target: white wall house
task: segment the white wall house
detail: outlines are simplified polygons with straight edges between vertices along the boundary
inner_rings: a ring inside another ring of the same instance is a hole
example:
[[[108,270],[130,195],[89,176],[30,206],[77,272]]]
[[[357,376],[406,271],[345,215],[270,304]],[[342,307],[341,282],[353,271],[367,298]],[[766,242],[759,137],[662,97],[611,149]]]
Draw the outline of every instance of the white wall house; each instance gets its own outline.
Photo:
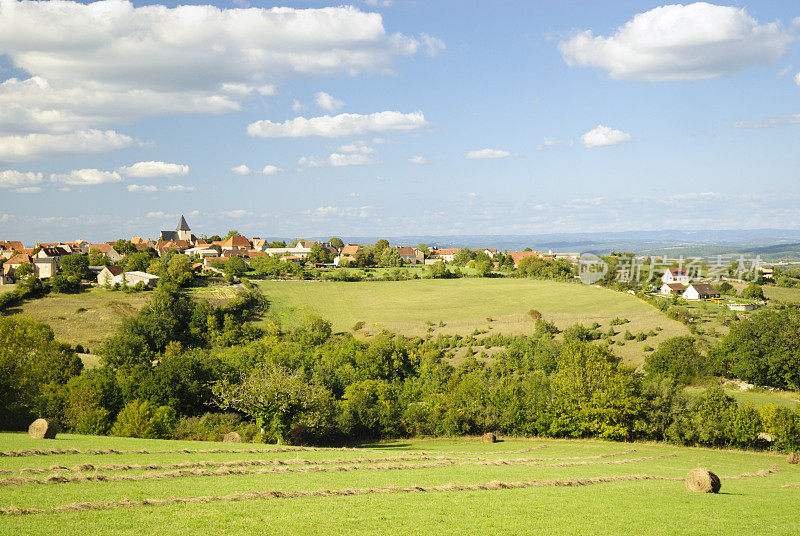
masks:
[[[662,283],[680,283],[686,285],[690,284],[690,279],[686,270],[682,268],[670,268],[666,271],[662,277]]]
[[[685,300],[706,300],[712,298],[716,298],[720,297],[719,292],[714,289],[712,285],[708,284],[692,284],[684,291],[683,296]]]

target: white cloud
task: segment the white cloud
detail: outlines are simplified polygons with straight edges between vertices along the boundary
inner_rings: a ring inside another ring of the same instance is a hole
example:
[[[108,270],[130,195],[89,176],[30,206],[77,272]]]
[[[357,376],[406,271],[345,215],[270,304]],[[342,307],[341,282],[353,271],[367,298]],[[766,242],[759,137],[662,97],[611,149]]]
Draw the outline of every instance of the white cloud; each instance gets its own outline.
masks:
[[[41,183],[43,180],[43,174],[34,172],[22,172],[14,170],[8,170],[0,172],[0,188],[12,188],[29,187]]]
[[[445,50],[446,46],[444,42],[440,39],[429,35],[423,32],[420,36],[420,40],[425,49],[427,56],[433,57],[439,54]]]
[[[392,0],[365,0],[366,4],[372,7],[388,7],[392,5]]]
[[[427,164],[428,162],[427,158],[424,157],[419,155],[411,156],[408,160],[409,162],[414,164],[421,165]]]
[[[292,106],[292,110],[297,113],[306,109],[307,107],[306,105],[302,104],[299,100],[295,99],[294,98]]]
[[[752,121],[737,121],[732,125],[736,128],[775,128],[800,123],[800,114],[787,114],[785,115],[773,115],[761,121],[752,122]]]
[[[167,191],[170,192],[187,192],[196,191],[196,187],[178,184],[168,186]]]
[[[42,192],[42,188],[40,187],[33,186],[29,187],[22,187],[13,189],[12,191],[16,193],[27,194],[37,194]]]
[[[379,163],[377,156],[377,152],[374,148],[360,144],[347,144],[339,147],[336,152],[332,153],[325,159],[321,159],[317,157],[302,157],[299,162],[300,167],[319,167],[327,165],[337,167],[364,165],[370,165]]]
[[[53,182],[61,183],[69,185],[93,185],[116,182],[121,182],[122,178],[118,172],[113,172],[101,171],[97,169],[81,169],[74,170],[66,174],[51,174],[49,179]]]
[[[467,197],[472,198],[476,198],[477,196],[478,195],[474,192],[471,192],[467,194]]]
[[[252,212],[242,209],[234,209],[236,210],[224,211],[221,214],[225,217],[237,219],[252,215]]]
[[[592,66],[606,70],[611,78],[651,81],[691,80],[711,78],[739,71],[754,65],[773,62],[785,54],[792,39],[781,27],[779,23],[760,24],[743,9],[699,2],[687,5],[666,5],[636,15],[609,37],[595,36],[589,29],[557,45],[568,65]]]
[[[335,98],[331,95],[325,92],[318,92],[315,96],[315,102],[317,106],[328,112],[336,112],[344,106],[344,102]]]
[[[795,75],[794,80],[794,81],[796,85],[800,85],[800,72],[799,72]]]
[[[129,192],[140,193],[150,193],[157,192],[157,187],[152,185],[143,185],[131,184],[126,186],[126,190]]]
[[[384,111],[367,115],[346,113],[333,116],[328,115],[310,118],[300,117],[280,123],[274,123],[268,120],[257,121],[247,126],[247,132],[250,136],[269,138],[318,136],[330,138],[357,136],[372,133],[391,131],[415,131],[429,127],[421,111],[406,114],[395,111]]]
[[[183,175],[189,174],[189,166],[185,165],[171,163],[167,163],[160,161],[142,161],[126,167],[119,168],[119,172],[128,177],[143,178],[168,177]]]
[[[10,136],[0,137],[0,161],[13,162],[27,161],[51,157],[99,153],[107,152],[124,148],[134,144],[136,140],[126,135],[120,134],[112,130],[103,131],[97,130],[84,130],[67,134],[30,134],[22,136]]]
[[[251,173],[251,169],[247,166],[243,164],[242,165],[236,166],[231,169],[234,173],[238,174],[243,176],[248,175]]]
[[[588,148],[600,147],[618,145],[632,141],[630,134],[602,125],[598,125],[597,127],[582,135],[581,139],[584,145]]]
[[[575,144],[573,140],[563,141],[545,137],[543,142],[538,145],[538,149],[541,150],[548,148],[559,147],[571,147]]]
[[[171,113],[218,113],[241,109],[243,100],[254,94],[270,95],[275,93],[274,83],[299,77],[388,71],[396,57],[417,53],[421,41],[403,35],[386,33],[380,13],[365,13],[353,7],[332,7],[317,9],[270,8],[224,9],[213,6],[190,5],[171,8],[161,5],[135,6],[126,0],[87,3],[70,1],[48,2],[18,2],[4,0],[0,20],[0,55],[6,55],[15,67],[30,74],[32,78],[0,86],[0,127],[11,128],[11,133],[67,131],[120,121]],[[34,94],[25,97],[25,89]]]
[[[375,207],[370,206],[354,207],[321,206],[313,211],[313,215],[323,218],[338,217],[361,218],[370,218],[374,217],[374,211]]]
[[[488,149],[475,150],[469,151],[466,155],[466,159],[496,159],[505,158],[511,156],[510,152],[503,150],[492,149],[486,148]]]
[[[262,168],[261,173],[265,175],[270,175],[278,173],[283,171],[283,170],[273,165],[267,165]]]

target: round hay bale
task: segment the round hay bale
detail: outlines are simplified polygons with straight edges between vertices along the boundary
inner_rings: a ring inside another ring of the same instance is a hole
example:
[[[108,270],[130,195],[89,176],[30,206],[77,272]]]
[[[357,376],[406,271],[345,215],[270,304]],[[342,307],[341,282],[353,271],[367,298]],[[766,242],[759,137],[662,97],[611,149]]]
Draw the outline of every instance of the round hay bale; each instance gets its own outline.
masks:
[[[790,464],[800,464],[800,453],[796,452],[790,452],[787,456],[787,463]]]
[[[240,435],[236,432],[231,431],[225,434],[223,438],[223,442],[234,443],[242,443],[242,439]]]
[[[485,443],[495,443],[497,440],[495,434],[490,432],[488,432],[482,435],[482,442]]]
[[[56,436],[56,429],[55,425],[44,419],[41,418],[34,421],[29,427],[28,433],[30,437],[37,439],[54,439]]]
[[[718,493],[721,487],[721,482],[718,476],[708,470],[697,468],[689,472],[685,479],[686,489],[691,492],[712,493]]]

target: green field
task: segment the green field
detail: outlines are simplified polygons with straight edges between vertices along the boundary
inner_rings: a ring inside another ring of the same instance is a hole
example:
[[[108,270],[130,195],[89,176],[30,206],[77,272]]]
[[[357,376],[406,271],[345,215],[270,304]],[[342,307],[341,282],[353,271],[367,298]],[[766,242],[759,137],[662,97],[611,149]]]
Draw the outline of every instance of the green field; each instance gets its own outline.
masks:
[[[105,339],[114,334],[124,319],[135,315],[150,297],[150,293],[129,293],[96,287],[78,294],[51,294],[39,299],[27,300],[20,306],[7,309],[3,314],[22,314],[49,325],[53,330],[57,340],[74,345],[79,344],[92,350],[98,347]]]
[[[772,404],[779,407],[785,407],[794,410],[800,407],[800,393],[789,391],[777,391],[746,390],[746,391],[730,389],[725,389],[726,394],[732,397],[739,403],[751,403],[756,407],[760,407],[768,404]],[[699,387],[687,387],[686,390],[693,394],[698,394],[706,390]]]
[[[0,534],[52,534],[87,535],[182,534],[304,535],[533,534],[742,535],[765,534],[794,535],[800,531],[798,511],[800,466],[787,464],[778,454],[576,440],[506,440],[490,445],[471,439],[400,441],[344,450],[335,449],[275,451],[275,446],[147,440],[66,435],[54,440],[32,440],[24,434],[0,434],[0,451],[36,448],[144,450],[151,453],[86,453],[0,457],[0,512]],[[696,466],[712,470],[723,479],[719,495],[688,493],[681,479]],[[200,453],[202,449],[252,449],[260,452]],[[158,454],[151,451],[178,449],[188,451]],[[45,483],[19,482],[20,477]]]
[[[770,300],[787,302],[796,304],[800,303],[800,288],[788,288],[771,285],[762,287],[766,298]]]
[[[415,280],[395,282],[367,282],[347,283],[311,281],[265,281],[258,284],[270,301],[270,309],[278,314],[285,326],[296,326],[310,313],[318,314],[332,322],[335,331],[349,331],[360,320],[366,325],[359,333],[369,335],[384,329],[412,336],[447,334],[467,335],[477,329],[508,334],[530,334],[535,324],[526,312],[535,308],[561,329],[578,322],[588,326],[597,321],[606,331],[615,317],[630,319],[630,323],[615,327],[616,331],[647,332],[661,326],[662,331],[645,342],[627,341],[624,346],[614,346],[614,351],[626,360],[638,362],[643,358],[642,347],[646,344],[655,347],[666,338],[689,333],[685,325],[669,319],[654,308],[631,295],[591,286],[542,280],[465,278],[449,280]]]

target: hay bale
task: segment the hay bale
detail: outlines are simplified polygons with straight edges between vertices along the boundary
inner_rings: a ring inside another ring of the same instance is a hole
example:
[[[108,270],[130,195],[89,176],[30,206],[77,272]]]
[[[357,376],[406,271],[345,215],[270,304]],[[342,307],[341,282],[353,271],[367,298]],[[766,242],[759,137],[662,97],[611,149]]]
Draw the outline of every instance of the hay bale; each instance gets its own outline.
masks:
[[[800,453],[796,452],[790,452],[787,456],[787,463],[790,464],[799,464],[800,462]]]
[[[30,437],[37,439],[54,439],[56,436],[56,429],[55,425],[44,419],[41,418],[34,421],[29,427],[28,433]]]
[[[495,443],[497,440],[495,434],[490,432],[488,432],[482,435],[482,442],[485,443]]]
[[[223,442],[234,443],[242,443],[242,439],[240,435],[236,432],[231,431],[225,434],[223,438]]]
[[[686,489],[691,492],[712,493],[718,493],[721,487],[721,482],[718,476],[708,470],[697,468],[689,472],[685,479]]]

